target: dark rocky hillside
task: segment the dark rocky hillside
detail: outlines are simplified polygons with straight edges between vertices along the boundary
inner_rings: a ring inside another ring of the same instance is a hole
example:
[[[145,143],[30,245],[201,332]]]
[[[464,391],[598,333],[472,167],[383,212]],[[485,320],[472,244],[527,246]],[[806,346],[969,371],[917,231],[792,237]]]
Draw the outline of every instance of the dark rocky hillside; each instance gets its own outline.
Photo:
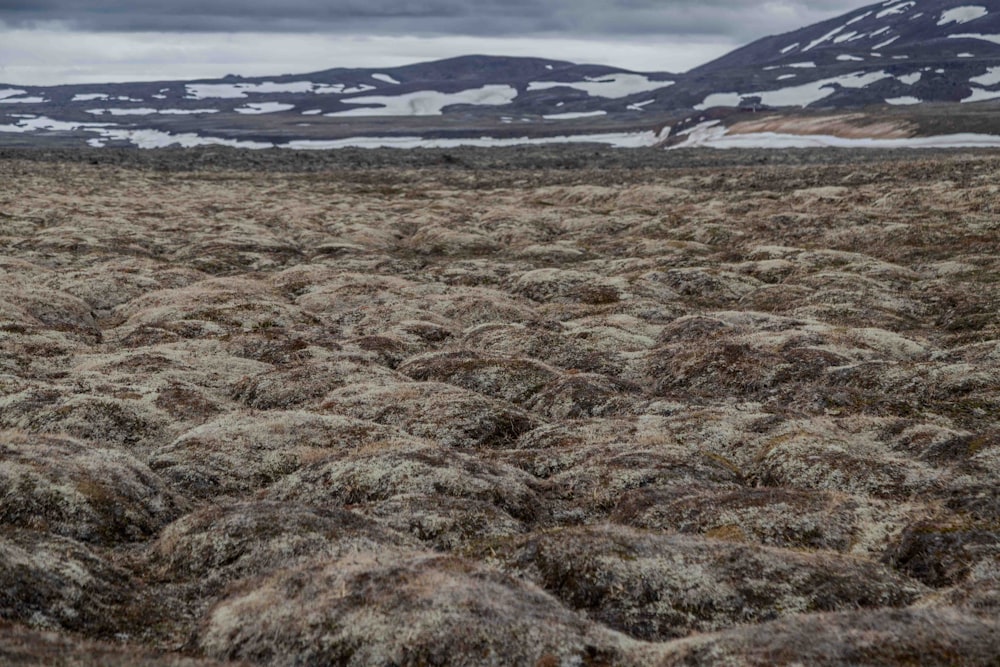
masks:
[[[329,69],[306,74],[245,78],[234,76],[213,80],[102,84],[47,87],[0,85],[0,145],[75,145],[144,147],[222,145],[261,149],[274,147],[324,149],[345,146],[449,147],[463,143],[489,146],[582,140],[627,147],[657,145],[663,127],[677,128],[714,110],[864,110],[883,115],[902,107],[943,105],[974,106],[1000,99],[1000,0],[903,0],[862,7],[837,18],[782,35],[767,37],[686,73],[642,72],[534,58],[468,56],[389,69]],[[958,125],[954,132],[977,132],[975,128]]]

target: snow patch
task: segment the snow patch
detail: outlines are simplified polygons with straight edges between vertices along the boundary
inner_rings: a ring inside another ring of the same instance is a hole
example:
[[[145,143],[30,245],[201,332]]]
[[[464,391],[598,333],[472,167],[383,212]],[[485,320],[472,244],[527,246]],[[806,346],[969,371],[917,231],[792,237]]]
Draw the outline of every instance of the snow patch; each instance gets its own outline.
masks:
[[[207,114],[219,113],[219,109],[174,109],[160,109],[157,113],[167,115],[184,115]]]
[[[646,76],[635,74],[613,74],[608,76],[596,77],[585,77],[584,81],[571,82],[543,81],[530,82],[527,91],[543,90],[560,87],[567,87],[587,92],[589,96],[616,99],[673,85],[674,81],[652,81]]]
[[[838,55],[836,59],[839,61],[855,61],[859,62],[864,60],[863,58],[851,55],[846,54]]]
[[[782,54],[786,54],[793,50],[799,46],[799,42],[796,42],[781,49],[780,52]]]
[[[266,81],[259,83],[217,84],[197,83],[185,85],[188,99],[244,99],[250,94],[285,93],[307,93],[314,92],[318,85],[308,81],[283,82],[285,83]]]
[[[302,115],[317,115],[322,113],[322,109],[309,109],[311,110],[304,111],[303,110]]]
[[[317,84],[313,92],[316,94],[335,94],[346,95],[362,93],[378,89],[377,87],[367,84],[360,84],[353,86],[347,86],[344,84]]]
[[[246,91],[237,84],[187,84],[185,87],[187,91],[186,98],[199,100],[216,98],[219,99],[239,99],[247,97]]]
[[[372,79],[386,83],[396,85],[400,85],[400,82],[391,76],[387,74],[381,73],[372,74]]]
[[[915,97],[909,96],[901,96],[903,97],[890,98],[886,98],[885,102],[891,105],[907,105],[918,104],[923,101]]]
[[[236,148],[262,149],[272,148],[274,144],[263,142],[247,141],[201,136],[193,133],[173,134],[163,131],[147,129],[132,130],[128,129],[107,129],[101,131],[101,135],[108,140],[127,141],[142,149],[162,148],[176,145],[185,148],[201,146],[224,146]]]
[[[602,110],[586,112],[570,112],[555,114],[543,115],[543,119],[550,120],[569,120],[573,119],[597,117],[607,115],[607,111]]]
[[[922,72],[917,72],[909,74],[896,77],[899,81],[907,85],[912,85],[916,83],[920,80],[922,76]]]
[[[985,7],[979,6],[960,6],[943,11],[936,25],[943,26],[952,23],[963,24],[987,16],[989,12]]]
[[[802,53],[808,51],[822,43],[832,38],[841,32],[845,26],[840,26],[817,39],[810,42],[807,46],[802,49]]]
[[[1000,83],[1000,67],[989,67],[986,73],[982,75],[974,77],[970,77],[969,81],[983,86],[990,86]]]
[[[770,106],[798,106],[805,107],[833,94],[837,85],[847,88],[861,88],[892,76],[883,71],[867,73],[858,72],[838,77],[823,79],[792,87],[770,91],[716,93],[708,96],[696,109],[702,110],[715,106],[738,106],[741,98],[759,96],[763,105]]]
[[[358,97],[342,100],[344,104],[380,105],[373,108],[363,108],[325,114],[330,117],[347,116],[418,116],[441,115],[445,107],[462,104],[475,105],[491,105],[495,106],[509,104],[517,97],[517,89],[507,85],[487,85],[477,89],[470,89],[453,93],[444,93],[436,91],[418,91],[396,96],[370,96]]]
[[[272,113],[290,110],[294,108],[295,104],[290,104],[274,102],[262,102],[260,103],[249,103],[242,107],[234,109],[236,113],[247,115],[255,115]]]
[[[891,38],[872,47],[872,51],[877,51],[885,47],[890,45],[896,41],[901,37],[897,35]]]
[[[109,94],[103,93],[81,93],[79,94],[75,94],[71,101],[72,102],[101,101],[105,101],[109,99]]]
[[[110,115],[114,116],[137,115],[149,115],[158,113],[156,108],[135,108],[131,109],[121,108],[108,108],[106,109],[89,109],[84,111],[87,113],[93,115]]]
[[[103,123],[75,122],[60,121],[42,116],[40,117],[24,118],[14,125],[0,126],[0,131],[22,133],[41,131],[59,131],[68,132],[82,130],[92,130],[97,131],[101,128],[113,127],[113,124]]]
[[[972,94],[961,100],[962,103],[966,103],[990,100],[1000,98],[1000,91],[990,91],[980,88],[972,87]]]
[[[0,104],[32,104],[45,103],[49,101],[42,97],[34,96],[30,96],[28,97],[12,97],[0,98]]]
[[[464,138],[379,137],[356,137],[332,140],[297,140],[277,147],[301,150],[323,150],[347,148],[453,148],[461,146],[490,147],[555,144],[560,143],[597,143],[619,148],[637,148],[655,146],[670,129],[666,127],[660,135],[652,132],[592,134],[546,137],[497,138],[492,137]]]
[[[863,14],[856,17],[846,22],[844,26],[849,26],[864,19],[871,15],[874,11],[868,11]]]
[[[876,19],[880,19],[890,15],[906,13],[905,12],[916,5],[915,1],[910,0],[910,1],[899,3],[877,13],[875,17]]]
[[[798,76],[795,74],[785,74],[777,77],[776,80],[785,80],[793,78],[795,78]]]
[[[8,89],[0,89],[0,99],[22,95],[24,95],[28,92],[24,90],[7,88]]]
[[[865,148],[951,148],[1000,147],[1000,136],[971,133],[908,138],[885,139],[867,138],[845,138],[827,135],[797,135],[768,132],[730,135],[726,127],[705,123],[693,129],[686,140],[670,149],[705,147],[721,149],[740,148],[761,148],[768,149],[832,147]]]
[[[646,101],[630,104],[626,106],[627,110],[636,111],[643,111],[644,107],[655,102],[655,99],[651,99]]]

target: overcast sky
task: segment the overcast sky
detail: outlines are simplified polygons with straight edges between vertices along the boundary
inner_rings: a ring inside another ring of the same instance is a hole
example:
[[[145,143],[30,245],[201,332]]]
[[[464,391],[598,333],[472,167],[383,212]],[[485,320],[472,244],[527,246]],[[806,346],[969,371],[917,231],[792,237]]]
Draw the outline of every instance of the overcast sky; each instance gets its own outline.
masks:
[[[255,75],[313,71],[333,67],[384,67],[464,54],[528,55],[581,62],[596,62],[642,71],[684,71],[759,37],[789,31],[848,11],[864,3],[827,0],[781,0],[761,3],[754,0],[93,0],[0,0],[0,81],[19,85],[219,76],[229,73]]]

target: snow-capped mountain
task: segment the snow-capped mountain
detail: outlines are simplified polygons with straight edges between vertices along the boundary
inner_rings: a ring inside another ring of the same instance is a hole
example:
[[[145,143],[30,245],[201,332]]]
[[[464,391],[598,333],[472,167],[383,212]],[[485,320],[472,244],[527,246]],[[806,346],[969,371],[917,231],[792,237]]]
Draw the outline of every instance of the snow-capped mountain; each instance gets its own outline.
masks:
[[[532,58],[469,56],[390,69],[333,69],[302,75],[246,78],[233,76],[212,80],[77,85],[50,87],[0,86],[0,136],[29,133],[86,133],[94,146],[122,142],[146,145],[205,143],[197,137],[213,137],[213,143],[254,147],[313,141],[301,147],[324,147],[347,137],[377,135],[392,145],[394,138],[433,137],[440,143],[454,137],[481,136],[485,133],[499,140],[533,136],[543,139],[566,134],[559,126],[573,120],[575,127],[610,135],[614,143],[634,141],[633,133],[620,130],[634,127],[646,104],[645,93],[673,85],[677,76],[665,73],[644,74],[610,67]]]
[[[971,3],[952,0],[892,0],[857,9],[839,17],[785,34],[761,39],[687,73],[682,83],[684,95],[678,101],[699,108],[761,104],[773,107],[848,107],[883,103],[900,105],[924,102],[971,102],[1000,98],[1000,3],[996,0],[977,0]]]
[[[0,145],[84,140],[93,145],[198,145],[207,143],[251,147],[323,148],[346,145],[433,145],[517,143],[523,141],[595,140],[618,145],[654,145],[667,125],[676,132],[727,110],[882,108],[949,102],[962,104],[1000,99],[1000,0],[890,0],[848,12],[843,16],[781,35],[764,38],[684,74],[640,72],[536,58],[469,56],[390,69],[330,69],[302,75],[145,83],[94,84],[50,87],[0,86]]]

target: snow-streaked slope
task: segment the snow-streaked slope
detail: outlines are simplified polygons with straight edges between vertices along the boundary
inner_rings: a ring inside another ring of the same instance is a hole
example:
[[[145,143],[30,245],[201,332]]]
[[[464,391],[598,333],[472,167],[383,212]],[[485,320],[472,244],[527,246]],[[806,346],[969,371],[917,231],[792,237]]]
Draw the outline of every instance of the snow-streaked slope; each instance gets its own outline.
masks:
[[[916,99],[929,102],[956,102],[962,99],[985,99],[990,85],[975,82],[988,68],[1000,64],[1000,6],[995,2],[963,2],[955,0],[898,0],[856,8],[841,16],[782,35],[761,39],[691,71],[701,95],[690,104],[703,108],[717,102],[731,107],[739,104],[737,97],[760,96],[763,104],[775,106],[833,105],[844,107],[877,103],[880,99]],[[797,90],[789,90],[782,71],[804,61],[813,62],[817,68],[803,71],[795,80]],[[855,73],[860,76],[874,75],[863,85],[845,85],[837,79]],[[880,70],[892,75],[892,79],[873,77]],[[678,84],[681,89],[693,83],[682,79]]]

